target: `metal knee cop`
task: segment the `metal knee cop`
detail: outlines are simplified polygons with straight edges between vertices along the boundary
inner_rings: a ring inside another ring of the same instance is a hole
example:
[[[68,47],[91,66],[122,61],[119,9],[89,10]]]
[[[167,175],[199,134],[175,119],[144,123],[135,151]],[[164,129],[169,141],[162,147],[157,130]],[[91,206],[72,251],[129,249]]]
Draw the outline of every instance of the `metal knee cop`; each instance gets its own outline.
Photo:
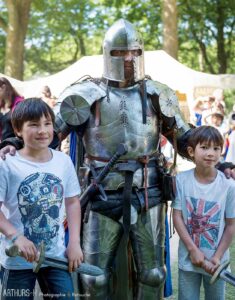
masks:
[[[141,272],[139,275],[139,281],[143,284],[153,287],[156,287],[161,285],[164,283],[166,276],[166,267],[164,266],[162,267],[160,267],[148,270],[141,271]]]

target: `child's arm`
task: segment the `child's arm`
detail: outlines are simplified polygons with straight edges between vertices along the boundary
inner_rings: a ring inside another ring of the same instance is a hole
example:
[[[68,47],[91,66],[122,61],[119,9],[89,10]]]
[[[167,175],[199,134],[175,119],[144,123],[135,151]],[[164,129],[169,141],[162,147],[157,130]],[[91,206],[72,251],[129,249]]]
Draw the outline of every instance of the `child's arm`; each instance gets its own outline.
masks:
[[[210,258],[210,263],[212,264],[206,264],[203,266],[206,272],[213,274],[219,266],[220,265],[220,261],[225,252],[229,247],[232,241],[233,237],[235,233],[235,218],[226,218],[225,221],[225,226],[224,231],[218,246],[215,253],[211,259]]]
[[[80,244],[80,233],[81,215],[81,211],[79,198],[77,196],[73,197],[67,198],[65,200],[66,213],[69,231],[69,242],[66,251],[67,257],[68,255],[69,265],[69,272],[71,272],[78,267],[83,260],[83,255]]]
[[[173,212],[173,218],[174,226],[180,238],[183,242],[189,252],[190,257],[192,264],[198,267],[202,267],[204,260],[204,254],[200,250],[195,244],[190,236],[184,223],[182,214],[181,210],[174,209]]]
[[[13,225],[8,221],[0,209],[0,233],[1,232],[10,240],[14,238],[15,236],[14,244],[18,246],[18,248],[22,255],[27,261],[31,262],[36,260],[37,258],[37,250],[33,242],[32,242],[22,235],[18,235],[17,231]],[[1,208],[2,203],[0,201],[0,208]]]

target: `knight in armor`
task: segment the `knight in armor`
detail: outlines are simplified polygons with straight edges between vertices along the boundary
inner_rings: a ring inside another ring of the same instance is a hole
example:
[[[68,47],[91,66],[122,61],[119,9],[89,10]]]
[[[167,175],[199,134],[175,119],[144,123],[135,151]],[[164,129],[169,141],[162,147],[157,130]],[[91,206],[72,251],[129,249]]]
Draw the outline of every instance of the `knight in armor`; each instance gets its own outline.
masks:
[[[183,156],[186,152],[185,144],[190,128],[184,121],[180,112],[176,95],[169,87],[146,77],[144,70],[144,48],[142,38],[132,24],[122,19],[113,24],[107,32],[103,41],[104,66],[103,77],[99,79],[88,78],[67,88],[59,97],[60,107],[60,112],[57,118],[57,134],[65,136],[72,130],[76,131],[82,140],[85,151],[84,165],[81,169],[86,168],[89,174],[93,169],[97,173],[102,169],[116,151],[120,143],[127,145],[128,153],[122,156],[102,182],[102,186],[107,197],[107,202],[99,194],[90,199],[88,211],[89,217],[83,225],[83,249],[85,262],[96,265],[106,270],[105,276],[95,278],[87,275],[81,276],[82,286],[89,299],[111,299],[110,283],[111,272],[119,244],[123,235],[130,241],[135,266],[137,274],[137,286],[134,298],[139,299],[162,299],[166,270],[164,262],[165,223],[166,205],[166,199],[163,195],[162,188],[162,163],[160,153],[160,134],[165,135],[170,142],[177,140],[178,150]]]

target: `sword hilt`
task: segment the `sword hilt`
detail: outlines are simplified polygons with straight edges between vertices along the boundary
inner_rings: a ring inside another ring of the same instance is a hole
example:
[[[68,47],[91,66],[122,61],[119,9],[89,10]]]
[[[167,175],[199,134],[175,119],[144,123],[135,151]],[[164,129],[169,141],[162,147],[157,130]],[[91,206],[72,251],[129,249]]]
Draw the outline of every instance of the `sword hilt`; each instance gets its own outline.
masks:
[[[45,258],[45,245],[43,240],[40,244],[39,250],[38,255],[39,253],[38,260],[35,262],[33,262],[33,272],[36,273],[37,273],[42,265]]]
[[[22,256],[21,255],[21,251],[19,251],[19,249],[17,245],[14,245],[10,246],[11,247],[5,249],[5,254],[10,257]]]
[[[96,183],[100,183],[107,175],[110,171],[110,170],[114,165],[120,157],[128,152],[127,146],[126,145],[121,143],[121,144],[118,145],[116,153],[115,153],[107,164],[98,175],[96,179]]]
[[[108,162],[105,166],[100,172],[99,174],[92,179],[92,183],[87,187],[80,197],[80,201],[81,207],[83,210],[86,206],[88,202],[89,195],[94,194],[99,190],[100,190],[102,198],[102,200],[106,201],[107,199],[105,193],[102,189],[100,185],[102,181],[108,174],[114,165],[121,156],[127,153],[127,146],[124,144],[119,144],[115,153]]]
[[[217,280],[219,279],[221,272],[227,268],[230,263],[230,261],[226,260],[228,261],[226,261],[219,266],[213,275],[210,281],[210,284],[212,284]]]

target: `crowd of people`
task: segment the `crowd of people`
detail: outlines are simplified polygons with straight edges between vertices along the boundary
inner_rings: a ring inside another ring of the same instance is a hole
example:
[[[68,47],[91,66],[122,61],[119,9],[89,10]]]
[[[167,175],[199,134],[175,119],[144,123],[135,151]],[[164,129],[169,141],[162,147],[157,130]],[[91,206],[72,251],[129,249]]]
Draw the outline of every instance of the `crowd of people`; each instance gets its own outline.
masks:
[[[193,110],[194,114],[191,119],[192,123],[196,126],[209,125],[217,128],[224,138],[224,145],[223,150],[221,156],[221,160],[235,163],[235,158],[234,147],[235,141],[234,137],[235,121],[235,104],[233,107],[232,111],[228,112],[225,105],[224,97],[223,93],[223,89],[215,89],[212,95],[206,96],[201,96],[196,99],[194,103]]]
[[[0,232],[4,235],[0,247],[0,257],[3,277],[1,299],[33,299],[36,279],[46,299],[74,299],[74,290],[71,274],[82,262],[99,267],[104,274],[97,276],[88,272],[79,276],[79,293],[84,299],[99,300],[118,299],[163,300],[165,282],[167,277],[165,245],[167,221],[166,217],[168,202],[172,201],[174,225],[180,237],[179,252],[179,300],[199,299],[201,283],[203,281],[206,299],[225,300],[225,282],[220,278],[210,286],[210,277],[229,257],[228,249],[235,233],[235,184],[234,163],[226,167],[227,177],[217,168],[224,146],[223,129],[225,105],[218,91],[205,101],[199,100],[195,106],[198,127],[193,128],[185,122],[179,109],[176,95],[169,87],[146,76],[144,70],[144,50],[142,37],[133,25],[126,20],[121,19],[114,23],[106,33],[103,44],[104,69],[102,78],[87,78],[67,88],[59,97],[60,111],[55,117],[51,107],[55,102],[47,86],[43,89],[41,98],[23,99],[6,80],[0,79],[1,120],[9,112],[12,136],[6,140],[3,134],[0,155]],[[177,174],[176,180],[161,152],[164,141],[165,136],[179,154],[195,163],[195,169]],[[72,132],[76,132],[78,156],[81,163],[79,175],[80,184],[71,160],[68,155],[52,149],[52,141],[55,146]],[[68,257],[68,270],[62,270],[57,267],[43,265],[38,273],[34,273],[32,263],[38,260],[38,248],[43,241],[45,245],[45,254],[59,259]],[[6,256],[5,249],[15,245],[18,251],[15,257]],[[64,218],[65,214],[69,233],[68,243],[65,243]],[[80,204],[79,195],[91,185],[90,191]],[[104,175],[101,183],[96,181],[102,170]],[[120,143],[126,150],[120,154]],[[1,121],[1,127],[4,132],[5,123]],[[234,112],[229,119],[234,120]],[[232,144],[231,140],[227,155]]]

